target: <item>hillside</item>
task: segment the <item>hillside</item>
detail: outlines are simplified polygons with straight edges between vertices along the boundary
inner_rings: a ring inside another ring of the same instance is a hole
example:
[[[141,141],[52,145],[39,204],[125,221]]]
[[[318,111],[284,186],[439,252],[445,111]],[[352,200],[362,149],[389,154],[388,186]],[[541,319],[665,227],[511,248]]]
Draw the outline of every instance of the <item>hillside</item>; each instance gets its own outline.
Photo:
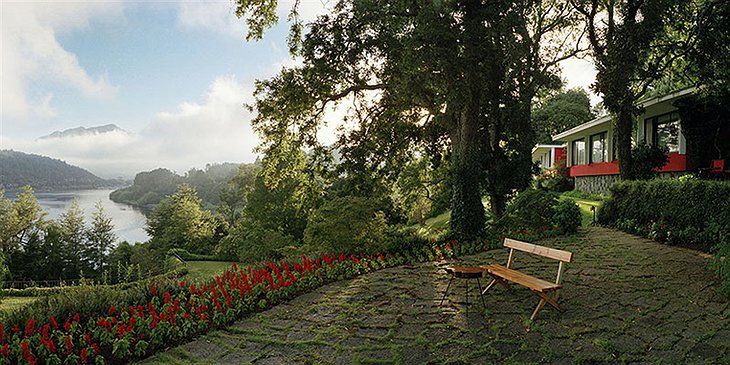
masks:
[[[82,126],[61,131],[55,131],[48,135],[42,136],[38,138],[40,140],[58,138],[66,138],[83,136],[90,135],[97,135],[106,133],[117,132],[126,134],[130,133],[125,130],[121,128],[114,124],[106,124],[108,125],[98,126],[86,128]]]
[[[135,177],[133,185],[113,191],[110,195],[110,199],[115,202],[128,204],[148,209],[159,203],[165,197],[174,193],[180,184],[186,183],[194,187],[206,207],[211,209],[220,203],[220,191],[227,186],[230,180],[236,173],[241,165],[232,163],[207,165],[204,170],[192,169],[182,176],[163,168],[138,173]]]
[[[64,161],[44,156],[11,150],[0,150],[0,189],[14,189],[30,184],[35,190],[46,191],[99,188],[111,184],[107,181],[82,168],[68,164]]]

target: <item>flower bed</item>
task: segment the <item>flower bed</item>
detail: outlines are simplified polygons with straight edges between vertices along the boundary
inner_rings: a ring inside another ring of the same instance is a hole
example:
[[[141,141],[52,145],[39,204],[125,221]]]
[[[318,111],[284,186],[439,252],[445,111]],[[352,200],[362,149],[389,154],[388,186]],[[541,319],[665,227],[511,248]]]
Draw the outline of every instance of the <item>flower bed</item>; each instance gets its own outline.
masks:
[[[344,255],[324,254],[316,258],[303,257],[299,262],[268,263],[262,268],[239,268],[235,264],[221,276],[216,276],[201,286],[180,280],[175,287],[168,286],[163,290],[152,284],[146,291],[146,300],[123,308],[111,305],[101,311],[82,315],[75,313],[67,318],[27,318],[24,323],[0,324],[0,364],[26,363],[31,364],[78,364],[125,363],[135,358],[142,358],[156,351],[218,327],[224,326],[249,313],[265,309],[282,301],[330,282],[349,278],[378,269],[411,262],[433,260],[479,252],[496,246],[499,241],[434,243],[402,253],[366,255]],[[553,235],[550,231],[534,232],[523,230],[513,236],[522,239],[533,239]]]

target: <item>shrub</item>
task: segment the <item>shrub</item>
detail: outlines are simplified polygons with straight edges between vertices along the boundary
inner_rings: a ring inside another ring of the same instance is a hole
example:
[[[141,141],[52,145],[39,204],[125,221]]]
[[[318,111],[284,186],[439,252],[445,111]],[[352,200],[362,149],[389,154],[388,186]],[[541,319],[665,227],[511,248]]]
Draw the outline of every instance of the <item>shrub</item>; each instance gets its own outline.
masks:
[[[535,188],[544,190],[558,192],[571,191],[574,187],[574,180],[570,177],[568,168],[564,167],[554,168],[546,169],[536,176],[535,181]]]
[[[730,182],[689,179],[684,180],[666,179],[659,179],[650,181],[623,181],[611,186],[611,197],[604,202],[598,213],[599,222],[628,232],[647,236],[672,245],[680,245],[710,252],[722,243],[730,240],[730,189]]]
[[[517,232],[521,234],[551,233],[574,233],[580,225],[582,216],[578,207],[572,200],[559,201],[556,193],[533,189],[529,189],[517,195],[508,205],[503,216],[495,223],[497,231],[508,235]],[[537,238],[543,234],[537,234]]]
[[[533,189],[528,189],[518,194],[508,205],[502,217],[498,220],[497,225],[498,229],[509,231],[528,228],[538,228],[553,227],[552,219],[554,214],[553,207],[557,205],[558,201],[556,193]]]
[[[642,142],[632,149],[631,154],[632,154],[633,162],[629,175],[638,180],[648,180],[654,178],[656,175],[656,170],[661,168],[668,162],[667,152],[666,148],[662,149],[658,147],[648,145]]]
[[[713,268],[721,280],[720,289],[720,293],[727,298],[730,299],[730,242],[725,242],[720,245],[718,250],[714,257]]]
[[[572,200],[562,200],[555,207],[552,219],[556,226],[559,233],[564,234],[575,233],[581,224],[582,217],[580,209]]]
[[[386,240],[390,231],[383,212],[378,210],[379,202],[373,199],[351,196],[346,196],[333,199],[325,203],[311,215],[304,233],[304,244],[320,247],[335,252],[360,252],[367,251],[378,243]]]
[[[218,255],[224,256],[231,255],[237,256],[240,261],[247,262],[257,262],[268,259],[277,259],[281,258],[278,250],[284,247],[296,244],[296,240],[292,237],[285,234],[279,231],[264,227],[259,221],[244,217],[238,221],[233,226],[226,237],[222,239],[218,248]]]

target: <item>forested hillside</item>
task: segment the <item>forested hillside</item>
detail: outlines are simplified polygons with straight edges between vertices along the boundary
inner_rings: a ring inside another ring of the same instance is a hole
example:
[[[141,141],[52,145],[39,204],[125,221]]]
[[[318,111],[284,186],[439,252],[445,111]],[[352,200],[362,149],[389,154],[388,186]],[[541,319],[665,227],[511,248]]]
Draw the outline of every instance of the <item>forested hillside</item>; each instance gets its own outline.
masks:
[[[204,205],[209,208],[216,206],[220,203],[222,189],[226,187],[238,170],[240,165],[232,163],[206,165],[204,170],[192,168],[183,177],[167,169],[161,168],[150,171],[141,172],[136,175],[132,186],[116,190],[110,194],[110,199],[115,202],[150,208],[159,203],[163,198],[174,193],[180,184],[187,184],[195,188]]]
[[[109,182],[80,167],[70,165],[63,161],[44,156],[9,150],[0,150],[0,189],[15,189],[30,184],[35,190],[44,191],[96,188],[109,185]]]

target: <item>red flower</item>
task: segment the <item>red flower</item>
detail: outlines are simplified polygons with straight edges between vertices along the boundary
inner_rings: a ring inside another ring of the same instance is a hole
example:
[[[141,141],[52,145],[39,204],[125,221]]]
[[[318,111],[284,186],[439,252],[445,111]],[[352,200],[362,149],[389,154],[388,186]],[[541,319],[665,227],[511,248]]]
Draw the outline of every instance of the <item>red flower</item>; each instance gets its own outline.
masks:
[[[153,286],[152,285],[151,290],[153,296],[157,295],[157,290],[155,286]]]
[[[2,353],[3,357],[9,357],[9,347],[8,343],[5,343],[3,346],[1,351],[0,352]]]
[[[20,332],[20,329],[17,323],[16,323],[12,329],[13,332],[16,333]]]
[[[112,305],[109,310],[109,315],[112,316],[116,310],[116,307],[113,305]]]
[[[71,327],[71,323],[70,320],[67,320],[64,325],[64,330],[69,331],[70,327]]]
[[[45,342],[45,344],[46,346],[51,353],[55,353],[56,352],[56,348],[54,343],[53,340],[49,339]]]
[[[96,354],[99,354],[100,353],[100,349],[98,345],[99,344],[94,343],[92,344],[91,345],[94,350]]]
[[[66,346],[69,354],[70,353],[73,351],[73,344],[70,336],[67,335],[65,338]]]
[[[87,363],[87,352],[86,348],[82,348],[81,353],[80,351],[80,356],[83,364]]]
[[[76,313],[75,314],[73,318],[73,322],[78,323],[80,322],[80,317],[78,312]]]
[[[170,303],[170,296],[169,292],[165,292],[164,294],[165,300],[164,298],[164,303],[166,304]]]
[[[26,337],[32,336],[33,332],[35,328],[35,320],[33,319],[29,319],[27,322],[25,334]]]
[[[85,334],[84,338],[87,345],[91,343],[91,338],[89,334]]]
[[[49,320],[51,324],[51,326],[55,329],[59,328],[58,327],[57,323],[54,317],[51,315],[49,318]]]

